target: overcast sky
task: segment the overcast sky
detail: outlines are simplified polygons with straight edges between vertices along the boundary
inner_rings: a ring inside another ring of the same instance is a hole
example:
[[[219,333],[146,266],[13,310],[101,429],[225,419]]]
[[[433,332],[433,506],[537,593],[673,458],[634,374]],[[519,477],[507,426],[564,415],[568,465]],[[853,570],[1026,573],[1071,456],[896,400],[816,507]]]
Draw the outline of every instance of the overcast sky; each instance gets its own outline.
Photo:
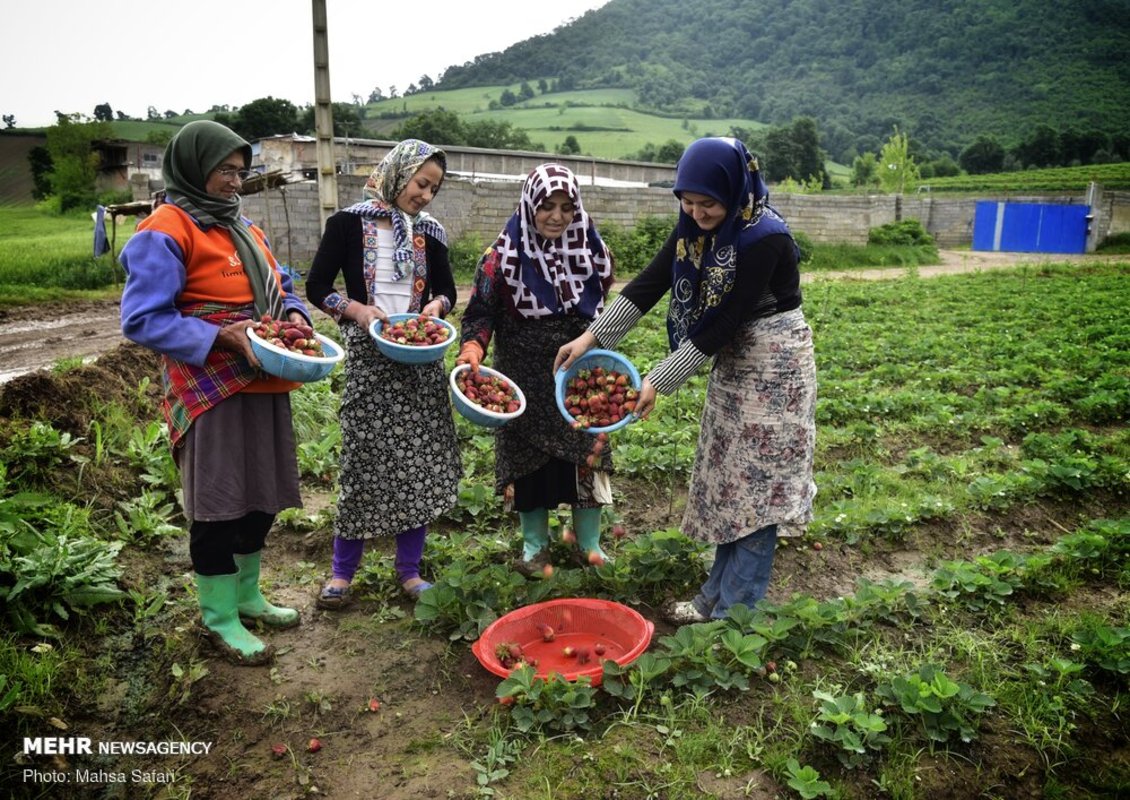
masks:
[[[144,119],[148,109],[203,112],[215,105],[238,106],[269,95],[301,106],[314,101],[312,0],[191,0],[182,4],[157,0],[16,0],[4,3],[4,23],[0,28],[0,114],[13,115],[19,128],[54,124],[56,110],[92,116],[95,105],[108,102],[113,110]],[[445,69],[540,34],[545,34],[609,0],[463,0],[457,3],[326,0],[332,100],[350,103],[355,93],[365,98],[378,86],[387,96],[392,85],[401,93],[424,74],[436,81]],[[568,54],[545,54],[549,63]]]

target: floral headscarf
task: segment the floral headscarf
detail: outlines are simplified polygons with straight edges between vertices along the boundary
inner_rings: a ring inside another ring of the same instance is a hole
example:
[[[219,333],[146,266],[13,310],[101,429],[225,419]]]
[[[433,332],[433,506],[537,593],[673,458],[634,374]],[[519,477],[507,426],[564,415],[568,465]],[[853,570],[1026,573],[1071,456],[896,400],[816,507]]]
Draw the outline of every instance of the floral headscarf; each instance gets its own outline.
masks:
[[[791,235],[785,220],[768,204],[768,191],[757,162],[740,140],[734,138],[713,137],[696,140],[684,152],[677,165],[674,194],[680,198],[684,191],[706,195],[724,204],[728,215],[716,229],[704,232],[691,216],[680,209],[676,230],[676,252],[673,264],[672,289],[667,324],[670,347],[674,350],[697,331],[709,325],[734,285],[739,254],[760,239],[779,233]]]
[[[394,204],[396,199],[419,168],[429,160],[436,160],[446,175],[446,154],[439,148],[417,139],[406,139],[395,145],[371,174],[362,192],[365,201],[349,207],[345,211],[367,217],[383,217],[391,220],[394,236],[393,277],[398,281],[413,273],[415,263],[421,259],[415,250],[424,248],[422,242],[414,242],[416,232],[427,233],[445,243],[446,237],[442,227],[435,218],[423,211],[412,217]]]
[[[582,206],[578,183],[573,173],[562,165],[550,163],[535,167],[525,181],[519,205],[493,246],[498,253],[501,274],[511,290],[516,310],[524,317],[538,317],[574,312],[593,319],[603,307],[605,281],[611,277],[612,260],[591,219]],[[540,204],[553,193],[565,192],[574,204],[574,217],[557,240],[544,239],[536,230],[535,213]]]

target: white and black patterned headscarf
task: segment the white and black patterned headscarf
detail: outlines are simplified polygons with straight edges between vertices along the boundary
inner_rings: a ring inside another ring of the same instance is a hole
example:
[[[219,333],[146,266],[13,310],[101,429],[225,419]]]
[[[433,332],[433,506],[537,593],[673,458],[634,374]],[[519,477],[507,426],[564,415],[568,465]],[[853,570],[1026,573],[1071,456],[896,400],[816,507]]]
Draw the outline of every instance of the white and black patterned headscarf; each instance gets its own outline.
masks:
[[[512,292],[515,307],[523,317],[538,317],[571,313],[594,318],[603,307],[604,283],[612,274],[612,257],[582,205],[577,179],[570,170],[559,164],[550,163],[537,166],[529,175],[524,184],[520,203],[493,246],[499,252],[499,269]],[[536,231],[535,211],[552,193],[565,192],[575,206],[573,219],[559,238],[549,241]]]

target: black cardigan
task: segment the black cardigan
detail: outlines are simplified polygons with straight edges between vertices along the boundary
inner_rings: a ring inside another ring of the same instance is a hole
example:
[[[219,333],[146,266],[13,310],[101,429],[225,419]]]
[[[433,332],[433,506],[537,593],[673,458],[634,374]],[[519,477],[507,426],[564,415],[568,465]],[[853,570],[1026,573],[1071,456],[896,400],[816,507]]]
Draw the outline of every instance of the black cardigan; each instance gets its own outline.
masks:
[[[340,271],[344,275],[347,298],[366,304],[370,301],[364,277],[361,215],[340,211],[329,217],[310,271],[306,278],[306,295],[310,302],[325,311],[324,300],[335,291],[334,283]],[[425,235],[427,277],[422,296],[422,305],[441,295],[447,296],[452,308],[456,301],[456,288],[450,265],[447,246],[430,235]]]

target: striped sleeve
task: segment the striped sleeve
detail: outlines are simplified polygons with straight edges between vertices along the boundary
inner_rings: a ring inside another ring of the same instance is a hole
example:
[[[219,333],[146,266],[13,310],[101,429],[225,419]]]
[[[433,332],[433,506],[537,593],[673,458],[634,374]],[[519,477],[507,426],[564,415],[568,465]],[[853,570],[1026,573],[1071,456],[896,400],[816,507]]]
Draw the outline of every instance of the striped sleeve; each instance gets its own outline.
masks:
[[[710,356],[700,350],[688,339],[681,346],[662,361],[646,376],[659,394],[670,395],[692,375],[697,371],[702,364],[709,360]]]
[[[642,311],[623,295],[619,295],[610,305],[606,307],[593,323],[589,326],[588,331],[592,333],[602,348],[613,349],[619,342],[632,328],[642,316]]]

